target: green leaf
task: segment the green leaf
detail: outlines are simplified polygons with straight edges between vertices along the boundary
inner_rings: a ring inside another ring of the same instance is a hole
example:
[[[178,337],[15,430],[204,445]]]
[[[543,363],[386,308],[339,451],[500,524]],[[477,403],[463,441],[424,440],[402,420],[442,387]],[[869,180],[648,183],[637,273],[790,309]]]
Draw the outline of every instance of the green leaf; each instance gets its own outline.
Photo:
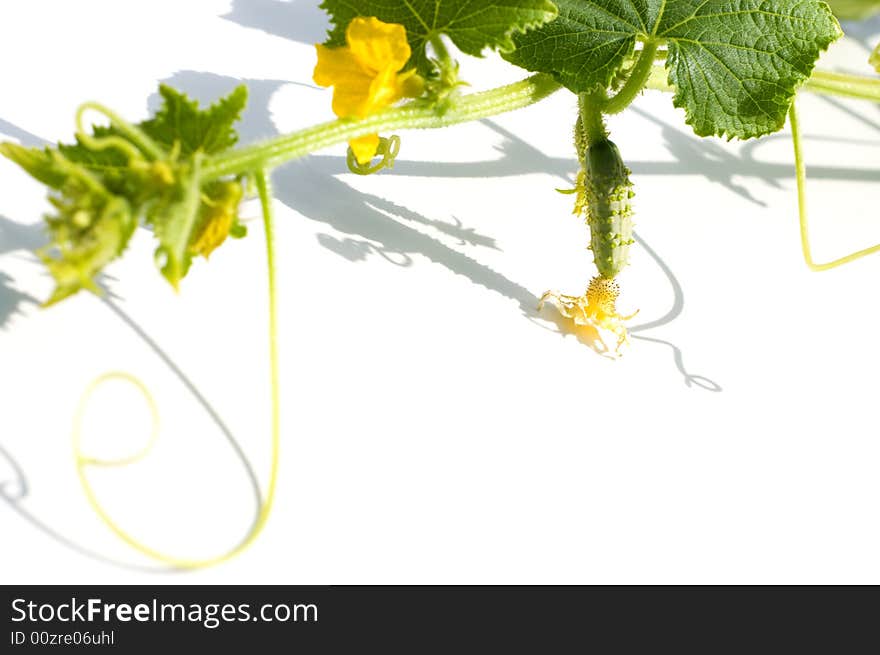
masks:
[[[104,267],[124,251],[136,226],[129,202],[124,198],[110,193],[95,174],[77,163],[70,161],[57,150],[29,148],[10,143],[2,143],[0,153],[17,163],[35,178],[52,189],[49,200],[55,211],[44,218],[52,242],[37,252],[55,281],[56,287],[46,304],[52,304],[71,295],[84,288],[97,291],[96,277]]]
[[[880,45],[879,43],[872,53],[869,59],[869,63],[873,66],[878,73],[880,73]]]
[[[85,288],[97,293],[99,289],[95,280],[104,267],[123,253],[137,225],[126,199],[115,196],[89,193],[68,195],[49,198],[57,211],[57,215],[47,217],[46,221],[53,243],[37,252],[55,280],[56,287],[46,304],[51,305]]]
[[[91,149],[82,143],[78,136],[75,144],[58,144],[58,149],[69,161],[80,164],[95,171],[112,171],[117,172],[128,167],[128,161],[125,155],[117,149],[111,148],[96,150]],[[119,136],[119,132],[108,126],[92,126],[93,137],[100,138],[111,136]]]
[[[555,21],[515,38],[517,48],[505,58],[529,70],[550,73],[573,92],[589,92],[608,87],[634,52],[637,41],[668,45],[667,68],[671,82],[676,88],[674,104],[685,109],[687,121],[699,136],[755,137],[782,129],[796,88],[809,77],[819,55],[841,34],[839,26],[826,4],[816,0],[557,0],[560,15]]]
[[[60,169],[49,148],[35,148],[25,147],[10,142],[0,143],[0,153],[4,156],[17,164],[37,180],[54,189],[60,189],[68,178],[68,173]]]
[[[206,109],[200,109],[197,101],[190,100],[187,96],[166,85],[161,85],[159,91],[163,99],[163,105],[154,118],[141,123],[139,127],[152,139],[169,150],[173,149],[176,143],[180,144],[180,154],[186,158],[199,150],[208,155],[224,151],[237,143],[238,136],[232,125],[239,120],[247,101],[247,86],[241,85],[231,93]]]
[[[206,109],[200,109],[197,101],[190,100],[187,96],[166,85],[160,85],[159,92],[164,102],[154,117],[136,126],[159,145],[172,152],[176,142],[180,144],[179,156],[188,157],[198,150],[206,154],[214,154],[223,151],[237,144],[238,136],[232,125],[239,120],[247,101],[247,86],[241,85]],[[125,155],[116,148],[91,149],[78,138],[75,145],[59,144],[58,148],[70,161],[82,164],[90,169],[116,173],[130,166]],[[123,136],[119,131],[109,126],[93,126],[93,137]]]
[[[635,3],[624,0],[598,0],[594,3],[576,0],[556,0],[559,13],[555,20],[526,34],[515,37],[516,50],[504,55],[507,60],[528,70],[550,73],[561,83],[576,93],[587,92],[608,87],[627,58],[633,54],[637,36],[647,32],[645,10],[638,11]],[[639,6],[644,6],[646,2],[638,2]]]
[[[489,48],[506,52],[515,48],[511,35],[536,27],[556,17],[556,6],[547,0],[325,0],[320,6],[330,15],[334,25],[326,45],[331,46],[345,45],[345,31],[352,19],[359,16],[373,16],[387,23],[403,24],[412,52],[411,61],[423,74],[433,70],[426,53],[426,45],[432,38],[446,34],[460,50],[469,55],[480,56],[484,49]]]
[[[154,228],[155,235],[160,244],[156,252],[157,263],[166,279],[177,289],[180,281],[188,272],[192,259],[189,246],[199,222],[201,199],[201,169],[202,155],[198,152],[194,157],[191,165],[182,166],[176,171],[174,184],[162,197],[159,201],[148,209],[147,220]]]
[[[238,136],[232,125],[240,118],[247,100],[247,87],[241,86],[205,110],[199,109],[198,103],[169,87],[163,85],[159,89],[165,103],[154,118],[139,124],[140,129],[160,145],[168,149],[173,157],[181,156],[182,160],[174,165],[173,184],[147,212],[147,222],[152,225],[159,244],[156,255],[162,273],[176,289],[188,271],[194,254],[209,255],[213,247],[192,250],[204,230],[205,216],[210,214],[217,201],[217,185],[209,183],[203,187],[200,174],[203,158],[227,150],[237,142]],[[236,213],[240,193],[233,209],[228,209],[227,214],[231,213],[229,229],[233,229],[237,223]]]
[[[244,85],[205,110],[182,94],[164,85],[159,89],[165,103],[154,117],[132,128],[94,127],[92,138],[78,138],[74,144],[42,149],[27,148],[11,143],[0,144],[0,153],[13,161],[52,190],[49,200],[56,211],[45,218],[52,242],[39,253],[57,283],[49,303],[56,302],[84,288],[98,292],[95,278],[104,267],[123,252],[140,219],[152,227],[159,244],[157,255],[163,275],[176,287],[185,275],[195,254],[207,255],[229,235],[241,236],[244,231],[238,220],[237,207],[241,197],[240,180],[216,180],[203,183],[200,173],[202,162],[234,145],[238,137],[232,126],[242,112],[248,94]],[[138,128],[160,147],[159,159],[139,156],[138,145],[128,136]],[[124,139],[132,145],[128,154],[106,138]]]
[[[837,17],[843,20],[861,20],[866,18],[873,14],[880,12],[880,0],[826,0]]]
[[[98,175],[106,188],[112,193],[126,197],[133,206],[140,204],[140,198],[149,192],[149,187],[145,188],[145,179],[132,169],[126,156],[116,148],[92,149],[87,146],[77,137],[76,144],[58,144],[57,149],[68,161],[78,164]],[[92,130],[94,138],[103,138],[113,136],[120,136],[119,132],[108,126],[93,126]]]

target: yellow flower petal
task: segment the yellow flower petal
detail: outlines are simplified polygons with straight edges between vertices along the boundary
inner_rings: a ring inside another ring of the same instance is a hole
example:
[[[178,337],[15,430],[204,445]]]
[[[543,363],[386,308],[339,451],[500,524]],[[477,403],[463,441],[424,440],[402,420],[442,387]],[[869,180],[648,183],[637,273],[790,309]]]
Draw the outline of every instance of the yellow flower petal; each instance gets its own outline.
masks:
[[[351,21],[346,31],[346,41],[352,53],[364,68],[376,73],[392,68],[394,72],[400,71],[410,58],[411,50],[407,41],[405,28],[401,25],[385,23],[374,17],[358,17]]]
[[[207,259],[213,251],[225,241],[237,220],[239,204],[242,198],[243,192],[241,184],[237,181],[227,181],[212,184],[208,193],[203,195],[200,210],[200,216],[201,224],[190,246],[190,251],[194,254],[200,254]]]
[[[340,118],[366,116],[373,76],[363,68],[348,48],[329,48],[317,44],[318,61],[313,76],[314,81],[321,86],[334,86],[333,111]]]
[[[359,164],[364,165],[369,164],[375,155],[380,142],[379,134],[372,134],[350,140],[349,144]]]
[[[367,70],[362,67],[359,61],[347,47],[331,48],[318,44],[316,48],[318,60],[313,74],[314,81],[321,86],[332,86],[340,83],[344,84],[359,83],[364,79],[370,80],[373,75]]]
[[[377,74],[370,84],[365,107],[367,114],[374,113],[400,100],[403,96],[403,91],[402,87],[398,82],[398,76],[395,70],[389,67]]]
[[[190,247],[191,252],[202,255],[207,259],[213,251],[221,245],[225,241],[229,234],[233,221],[233,215],[226,213],[220,212],[215,214],[203,228],[195,241]]]
[[[411,51],[406,39],[405,28],[401,25],[384,23],[376,18],[358,17],[349,24],[346,34],[348,45],[344,47],[328,48],[322,45],[316,45],[318,59],[313,76],[314,81],[321,86],[334,86],[332,107],[335,114],[341,118],[361,118],[378,111],[405,97],[417,97],[424,90],[424,82],[413,70],[399,73],[409,59]]]
[[[337,85],[334,92],[332,103],[332,107],[334,114],[341,118],[362,118],[369,114],[371,106],[370,95],[370,82],[361,85],[348,87]]]

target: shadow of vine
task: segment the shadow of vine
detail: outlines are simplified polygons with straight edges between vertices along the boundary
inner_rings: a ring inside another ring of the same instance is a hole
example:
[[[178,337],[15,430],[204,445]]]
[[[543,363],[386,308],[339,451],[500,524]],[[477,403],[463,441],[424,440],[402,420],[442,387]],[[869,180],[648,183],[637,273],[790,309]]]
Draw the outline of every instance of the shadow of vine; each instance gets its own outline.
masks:
[[[32,296],[19,290],[12,286],[13,280],[9,275],[0,270],[0,330],[5,329],[10,320],[17,314],[23,314],[22,307],[26,305],[39,305],[39,302]]]
[[[238,440],[213,406],[190,379],[147,332],[120,307],[108,292],[99,299],[114,316],[131,329],[166,366],[203,410],[231,447],[236,457],[241,463],[254,497],[254,508],[252,520],[244,534],[249,534],[258,520],[263,504],[259,482],[250,460],[242,448]],[[185,569],[168,566],[143,566],[114,559],[90,549],[58,531],[27,508],[25,502],[30,492],[30,487],[22,467],[7,449],[0,443],[0,458],[4,459],[12,475],[11,479],[0,479],[0,500],[8,504],[13,511],[32,526],[57,543],[84,556],[103,563],[130,570],[153,573],[178,573]]]
[[[419,224],[456,239],[459,243],[498,249],[493,237],[479,234],[455,217],[450,221],[430,218],[381,197],[359,193],[332,175],[346,171],[343,157],[313,156],[277,169],[275,176],[278,199],[311,220],[349,236],[342,238],[320,233],[315,236],[324,248],[354,263],[375,254],[398,266],[408,266],[417,254],[478,285],[515,301],[526,316],[535,318],[538,298],[531,291],[488,267],[406,224]],[[793,166],[762,162],[755,158],[755,146],[748,144],[737,157],[710,141],[700,140],[634,107],[636,114],[661,126],[664,142],[674,162],[632,161],[630,165],[636,175],[698,175],[762,207],[766,204],[733,179],[736,175],[759,178],[772,187],[780,187],[779,179],[794,179]],[[439,163],[399,160],[393,174],[404,176],[445,177],[492,177],[544,173],[571,183],[574,159],[550,157],[491,120],[482,123],[502,137],[497,160],[482,162]],[[235,0],[226,19],[246,27],[307,44],[323,41],[328,24],[326,17],[312,2],[271,0]],[[109,559],[61,535],[22,506],[31,491],[23,470],[10,452],[0,444],[0,458],[6,462],[13,477],[0,481],[0,498],[25,520],[57,542],[88,557],[119,566],[155,572],[175,569],[140,567]],[[649,254],[667,278],[674,293],[673,305],[663,316],[629,328],[634,338],[672,347],[674,363],[687,384],[716,392],[722,388],[707,378],[687,373],[680,347],[644,333],[675,321],[684,307],[684,291],[668,264],[637,234],[637,243]],[[236,440],[209,402],[151,337],[111,299],[102,300],[111,312],[128,326],[157,354],[206,412],[242,460],[259,504],[259,484],[250,464]],[[268,109],[270,98],[287,80],[247,80],[252,98],[239,129],[244,142],[277,134]],[[204,100],[212,100],[241,81],[207,72],[179,71],[166,81]],[[0,215],[0,254],[33,250],[44,243],[40,225],[22,225]],[[0,271],[0,328],[24,305],[39,301],[13,287],[10,276]],[[812,178],[875,181],[876,172],[842,167],[810,166]],[[26,145],[41,146],[45,140],[0,118],[0,132]],[[866,36],[877,33],[880,20],[872,23],[847,25],[847,32],[870,49]],[[878,123],[859,115],[854,117],[878,130]],[[839,110],[850,111],[837,100],[825,99]],[[148,102],[155,107],[155,96]]]
[[[90,559],[124,569],[141,572],[156,573],[165,573],[177,571],[175,569],[143,566],[117,560],[106,556],[91,549],[64,535],[26,508],[25,503],[30,493],[30,486],[21,466],[8,450],[0,443],[0,461],[4,461],[14,476],[5,480],[0,480],[0,500],[7,504],[17,515],[33,527],[60,545]]]
[[[456,216],[453,223],[427,217],[408,208],[373,194],[358,192],[333,175],[346,170],[343,158],[315,155],[279,167],[273,174],[276,198],[306,218],[321,223],[346,236],[341,238],[325,233],[317,234],[318,242],[328,250],[352,262],[363,261],[373,253],[398,266],[410,266],[414,256],[421,256],[478,285],[517,302],[524,316],[534,319],[539,317],[536,294],[473,258],[412,227],[408,223],[431,227],[441,234],[454,237],[461,243],[498,249],[494,239],[465,227]],[[401,161],[395,166],[394,174],[433,177],[479,177],[539,173],[551,175],[571,185],[576,164],[573,159],[555,158],[549,156],[494,121],[484,119],[483,124],[503,138],[497,149],[501,157],[493,162],[443,163]],[[179,72],[171,79],[192,96],[207,101],[228,90],[236,83],[233,79],[190,72]],[[268,107],[269,94],[257,93],[263,101],[253,102],[242,122],[243,134],[269,135],[275,131]],[[639,339],[669,346],[673,351],[673,361],[687,386],[695,385],[713,391],[721,391],[720,385],[702,376],[694,376],[686,370],[681,349],[670,342],[638,334]],[[675,307],[683,306],[683,290],[669,267],[639,236],[638,240],[668,278],[673,289]],[[668,313],[664,318],[636,327],[633,333],[668,324],[681,310]],[[571,330],[560,317],[545,313],[540,316],[553,322],[558,333],[567,334]],[[675,147],[676,155],[682,158],[701,152],[699,147]],[[670,127],[669,141],[674,144],[689,141]],[[596,350],[596,339],[580,333],[579,340]],[[734,157],[718,160],[729,167]],[[265,81],[257,81],[257,88],[265,88]],[[732,179],[732,174],[719,179]],[[717,152],[726,153],[716,145]]]
[[[10,137],[14,140],[25,146],[36,147],[41,147],[49,144],[48,142],[34,134],[15,125],[1,118],[0,119],[0,134]]]
[[[37,225],[23,225],[10,220],[4,216],[0,215],[0,255],[21,252],[22,256],[32,258],[29,252],[46,243],[41,226]],[[0,330],[4,329],[15,314],[23,314],[23,305],[38,305],[39,301],[32,296],[16,288],[12,277],[0,269]]]
[[[342,238],[321,232],[315,236],[325,249],[355,263],[375,254],[398,266],[409,266],[418,254],[479,285],[516,301],[525,316],[536,317],[537,296],[515,282],[407,223],[428,227],[460,243],[498,249],[494,239],[464,225],[457,216],[447,220],[430,218],[379,196],[360,193],[333,175],[346,171],[343,157],[315,155],[276,169],[274,174],[278,199],[307,218],[347,235]],[[781,179],[794,177],[793,166],[758,161],[754,144],[749,144],[736,156],[710,140],[700,140],[635,107],[633,113],[660,126],[664,142],[675,161],[668,162],[632,161],[634,175],[700,175],[761,206],[766,204],[734,179],[738,176],[754,176],[777,188]],[[551,175],[570,185],[576,165],[573,159],[549,156],[493,120],[483,120],[483,124],[502,138],[496,149],[500,156],[492,161],[436,163],[398,160],[393,175],[421,177],[495,177],[537,173]],[[239,127],[243,143],[278,134],[268,108],[272,97],[285,80],[247,80],[251,99]],[[241,82],[228,76],[192,71],[180,71],[163,81],[181,89],[203,102],[209,102]],[[811,166],[811,177],[838,179],[869,179],[873,174],[872,170]],[[683,290],[667,265],[640,236],[639,242],[668,278],[673,289],[675,306],[683,302]],[[673,348],[674,361],[688,386],[694,379],[684,368],[682,351],[673,344],[639,333],[638,339],[663,343]],[[631,329],[633,334],[666,324],[675,318],[669,313],[664,321],[656,320]],[[308,11],[294,3],[263,2],[285,12]],[[4,306],[7,317],[21,299],[7,290]],[[228,19],[241,18],[244,5],[237,3]],[[319,23],[316,18],[308,29],[312,39]],[[154,109],[159,99],[154,94],[147,103]],[[272,19],[271,26],[283,23]]]

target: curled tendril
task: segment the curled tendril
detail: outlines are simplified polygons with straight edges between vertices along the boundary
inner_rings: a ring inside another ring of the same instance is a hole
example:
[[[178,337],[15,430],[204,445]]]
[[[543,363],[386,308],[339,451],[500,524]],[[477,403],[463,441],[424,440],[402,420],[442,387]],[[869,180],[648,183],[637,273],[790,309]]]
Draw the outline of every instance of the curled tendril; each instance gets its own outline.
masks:
[[[77,466],[80,471],[86,466],[96,466],[107,467],[124,466],[135,463],[143,459],[150,453],[158,439],[159,431],[159,410],[152,395],[144,384],[137,378],[127,373],[114,371],[102,375],[91,382],[81,397],[74,420],[73,443],[74,456]],[[151,424],[150,435],[145,445],[134,454],[124,457],[113,459],[99,458],[85,455],[82,446],[82,425],[85,413],[93,395],[99,387],[114,380],[127,383],[134,387],[142,396],[148,408],[151,418]],[[91,486],[86,482],[85,487],[91,492]]]
[[[102,375],[90,384],[80,400],[74,420],[73,449],[78,478],[89,505],[106,527],[124,542],[142,554],[175,568],[188,570],[208,567],[228,561],[249,547],[263,531],[274,504],[279,468],[280,434],[280,401],[279,384],[276,276],[272,199],[269,177],[263,168],[254,174],[262,208],[266,245],[268,294],[269,298],[269,353],[271,396],[271,429],[272,437],[270,475],[265,493],[261,494],[258,514],[245,536],[234,546],[215,556],[204,558],[183,558],[160,551],[140,541],[117,522],[104,507],[89,479],[88,470],[92,467],[123,467],[139,462],[150,453],[159,436],[159,413],[155,400],[147,388],[138,378],[124,372],[113,372]],[[82,446],[83,423],[86,410],[96,390],[104,384],[112,381],[124,382],[134,387],[144,399],[151,416],[150,436],[146,444],[134,454],[116,458],[101,458],[87,455]]]
[[[156,160],[164,158],[162,150],[143,131],[124,120],[108,108],[98,103],[88,102],[79,106],[76,113],[76,135],[78,140],[87,147],[94,150],[102,150],[110,148],[115,148],[123,152],[131,162],[146,159],[151,160]],[[111,123],[123,136],[111,135],[96,137],[88,134],[83,121],[84,113],[90,110],[95,111],[109,119]]]
[[[382,158],[376,163],[370,162],[366,164],[359,164],[351,147],[348,148],[346,161],[348,167],[351,172],[359,175],[369,175],[377,172],[385,168],[392,169],[400,148],[400,139],[396,134],[389,137],[380,137],[379,144],[376,151],[376,155]]]

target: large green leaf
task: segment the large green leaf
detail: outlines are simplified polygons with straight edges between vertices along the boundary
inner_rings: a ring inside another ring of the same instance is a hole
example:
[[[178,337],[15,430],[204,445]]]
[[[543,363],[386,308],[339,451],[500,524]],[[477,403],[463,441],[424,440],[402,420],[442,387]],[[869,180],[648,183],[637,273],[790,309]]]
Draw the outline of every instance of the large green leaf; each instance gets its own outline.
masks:
[[[560,15],[555,21],[514,38],[517,48],[505,57],[528,70],[549,72],[575,93],[607,88],[635,49],[637,41],[668,45],[667,67],[670,80],[676,87],[674,105],[685,108],[687,119],[697,134],[749,138],[781,129],[796,88],[808,78],[820,53],[842,33],[827,5],[817,0],[612,0],[557,0]]]
[[[556,15],[556,6],[548,0],[324,0],[321,6],[331,16],[334,26],[329,35],[327,45],[336,46],[344,45],[346,28],[353,18],[360,16],[373,16],[387,23],[403,24],[413,53],[411,59],[422,72],[429,72],[431,67],[427,59],[425,46],[434,37],[445,33],[463,53],[479,56],[486,47],[508,52],[513,49],[512,34],[533,28],[553,19]]]

